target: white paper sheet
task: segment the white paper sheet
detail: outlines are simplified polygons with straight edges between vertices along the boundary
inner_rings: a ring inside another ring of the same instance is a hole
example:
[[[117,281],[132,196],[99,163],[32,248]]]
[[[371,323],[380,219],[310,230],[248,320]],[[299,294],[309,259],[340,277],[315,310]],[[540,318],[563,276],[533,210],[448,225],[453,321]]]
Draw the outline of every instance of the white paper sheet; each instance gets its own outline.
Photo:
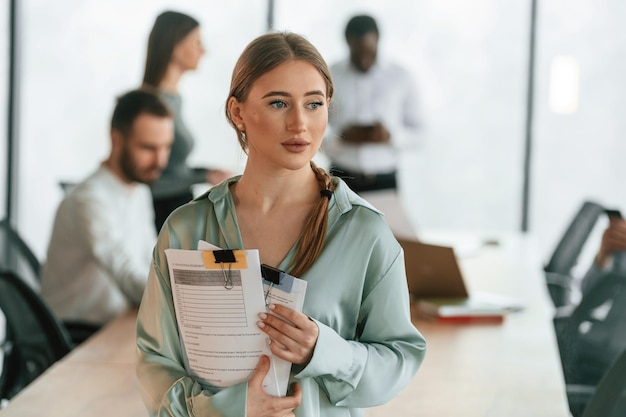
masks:
[[[266,305],[275,304],[286,306],[298,312],[302,312],[307,282],[280,271],[279,276],[279,284],[273,284],[264,278],[263,282]],[[288,387],[288,381],[292,363],[277,357],[273,358],[275,371],[281,392],[286,392]]]
[[[274,286],[270,281],[263,279],[263,291],[266,305],[272,304],[279,304],[290,308],[298,312],[302,312],[307,285],[306,281],[292,276],[280,271],[279,284]],[[270,355],[272,366],[274,370],[281,395],[284,396],[287,391],[292,363],[277,357]],[[221,248],[202,240],[198,242],[198,249],[203,250],[217,250]]]
[[[258,314],[265,311],[265,304],[258,250],[245,250],[246,262],[246,269],[206,269],[202,256],[203,250],[190,250],[166,249],[165,253],[167,257],[176,314],[184,350],[187,371],[201,383],[214,387],[223,388],[248,380],[258,364],[261,355],[265,354],[271,357],[267,336],[257,328]],[[286,395],[279,387],[285,384],[278,384],[274,367],[270,367],[270,371],[264,381],[264,389],[269,395],[280,396]],[[232,289],[225,288],[225,273],[232,281]]]

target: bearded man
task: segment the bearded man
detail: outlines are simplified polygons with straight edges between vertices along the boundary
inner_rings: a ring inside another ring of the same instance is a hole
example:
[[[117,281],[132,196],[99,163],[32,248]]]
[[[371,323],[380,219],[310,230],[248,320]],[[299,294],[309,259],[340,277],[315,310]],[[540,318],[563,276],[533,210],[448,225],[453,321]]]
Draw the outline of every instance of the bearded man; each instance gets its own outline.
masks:
[[[158,96],[148,90],[133,90],[118,97],[111,121],[110,133],[111,147],[109,156],[92,174],[72,188],[58,207],[42,273],[41,292],[44,299],[61,320],[67,323],[86,323],[98,328],[126,310],[139,304],[147,279],[152,252],[156,239],[154,224],[154,212],[149,184],[157,180],[167,163],[174,134],[173,116]]]

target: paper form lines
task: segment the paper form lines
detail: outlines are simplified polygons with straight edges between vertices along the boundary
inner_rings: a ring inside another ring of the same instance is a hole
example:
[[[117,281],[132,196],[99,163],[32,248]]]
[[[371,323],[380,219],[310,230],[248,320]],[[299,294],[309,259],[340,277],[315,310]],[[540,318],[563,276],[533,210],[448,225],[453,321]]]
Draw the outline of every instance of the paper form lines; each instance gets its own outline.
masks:
[[[179,309],[182,313],[183,325],[196,328],[207,327],[248,327],[245,304],[241,279],[241,270],[226,270],[232,279],[233,289],[225,289],[224,284],[224,273],[220,270],[190,270],[174,269],[174,281],[178,285],[179,301]]]

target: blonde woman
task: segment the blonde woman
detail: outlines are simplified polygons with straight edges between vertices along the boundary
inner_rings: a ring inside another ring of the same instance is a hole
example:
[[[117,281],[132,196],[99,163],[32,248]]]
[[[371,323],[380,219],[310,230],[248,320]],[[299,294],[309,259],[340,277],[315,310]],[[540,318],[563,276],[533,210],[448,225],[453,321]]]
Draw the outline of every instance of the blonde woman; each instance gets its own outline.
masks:
[[[151,415],[184,416],[237,416],[257,417],[279,416],[363,416],[362,408],[382,404],[393,398],[411,380],[425,356],[425,340],[411,322],[403,253],[382,215],[348,188],[342,180],[332,177],[311,162],[320,146],[328,118],[328,108],[334,89],[327,65],[313,45],[295,33],[269,33],[254,39],[244,50],[234,69],[225,113],[248,157],[243,174],[212,188],[209,193],[176,210],[164,225],[158,240],[148,284],[137,319],[138,377]],[[202,385],[185,371],[164,249],[170,248],[195,249],[199,239],[229,249],[259,249],[260,261],[308,281],[303,314],[278,305],[272,311],[294,325],[268,314],[260,314],[258,327],[270,337],[272,354],[293,363],[291,374],[292,388],[286,397],[271,397],[262,390],[262,381],[269,368],[269,358],[263,357],[248,381],[222,389]]]

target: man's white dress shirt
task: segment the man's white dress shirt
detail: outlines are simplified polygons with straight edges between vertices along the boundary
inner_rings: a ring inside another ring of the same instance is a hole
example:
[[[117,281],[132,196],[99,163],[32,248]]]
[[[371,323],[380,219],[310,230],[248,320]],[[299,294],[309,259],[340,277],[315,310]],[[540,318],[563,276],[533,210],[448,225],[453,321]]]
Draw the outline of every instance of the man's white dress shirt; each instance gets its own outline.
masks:
[[[330,67],[335,89],[329,112],[329,126],[324,143],[323,151],[334,164],[353,171],[367,174],[388,173],[397,170],[399,152],[404,149],[415,147],[418,143],[418,130],[420,125],[417,93],[413,77],[408,71],[396,64],[376,62],[367,73],[359,72],[347,59]],[[343,143],[337,138],[347,126],[355,124],[362,125],[372,125],[380,121],[390,133],[391,141],[387,144],[362,144],[358,145]]]

